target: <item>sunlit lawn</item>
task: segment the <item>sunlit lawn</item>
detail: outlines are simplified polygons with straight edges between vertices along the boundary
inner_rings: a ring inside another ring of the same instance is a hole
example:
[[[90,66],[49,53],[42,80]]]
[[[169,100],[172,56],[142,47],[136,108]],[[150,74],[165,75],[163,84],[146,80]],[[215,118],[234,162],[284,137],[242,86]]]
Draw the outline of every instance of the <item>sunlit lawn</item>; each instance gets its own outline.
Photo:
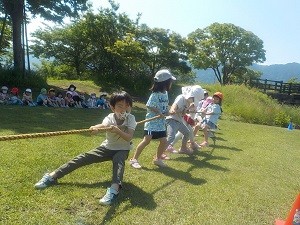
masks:
[[[111,163],[107,162],[81,168],[60,180],[59,185],[40,191],[33,188],[34,183],[40,179],[44,172],[53,170],[78,154],[89,150],[99,145],[104,139],[104,133],[93,137],[88,133],[42,138],[1,141],[0,146],[1,159],[0,170],[1,181],[0,186],[0,224],[213,224],[273,224],[276,218],[285,218],[299,190],[300,130],[289,131],[285,128],[272,127],[234,122],[224,119],[220,123],[216,144],[202,150],[191,157],[173,154],[168,162],[169,168],[159,169],[151,163],[158,143],[153,142],[145,149],[140,158],[143,169],[135,170],[127,163],[124,180],[124,188],[115,204],[109,207],[100,206],[98,202],[103,195],[111,180]],[[0,135],[40,132],[86,128],[101,121],[109,111],[88,109],[72,109],[13,107],[2,106],[0,112]],[[138,125],[133,144],[138,144],[142,137],[142,125]],[[137,117],[137,121],[144,119],[145,109],[135,108],[133,112]],[[197,140],[201,141],[201,135]]]

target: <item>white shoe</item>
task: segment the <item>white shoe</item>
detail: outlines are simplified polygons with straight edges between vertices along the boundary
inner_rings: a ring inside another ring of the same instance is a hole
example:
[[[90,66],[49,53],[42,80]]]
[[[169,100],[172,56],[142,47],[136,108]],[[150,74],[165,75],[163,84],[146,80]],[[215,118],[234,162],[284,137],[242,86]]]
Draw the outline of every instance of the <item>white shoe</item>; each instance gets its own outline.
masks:
[[[34,185],[36,189],[42,189],[47,187],[51,185],[57,184],[57,180],[52,178],[49,174],[50,173],[46,173],[42,178],[40,181],[39,181]]]
[[[111,205],[115,200],[116,199],[119,192],[116,190],[112,188],[108,188],[106,193],[99,201],[100,204],[105,205]]]
[[[156,159],[154,161],[153,159],[153,163],[157,166],[162,167],[169,167],[163,162],[164,161],[160,159]]]
[[[137,160],[138,159],[130,159],[129,161],[131,166],[136,169],[141,169],[142,167]]]

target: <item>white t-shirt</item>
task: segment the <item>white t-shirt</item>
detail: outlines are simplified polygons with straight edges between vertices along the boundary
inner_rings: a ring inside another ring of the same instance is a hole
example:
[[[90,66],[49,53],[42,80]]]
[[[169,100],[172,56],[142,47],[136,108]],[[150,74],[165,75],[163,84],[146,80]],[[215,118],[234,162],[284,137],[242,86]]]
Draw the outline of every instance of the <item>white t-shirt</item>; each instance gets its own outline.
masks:
[[[180,95],[178,95],[175,100],[173,104],[176,104],[177,106],[177,110],[176,110],[178,113],[171,115],[170,115],[165,119],[173,119],[180,122],[183,122],[183,117],[182,113],[187,109],[189,105],[188,106],[188,101],[186,100],[182,94]]]
[[[125,140],[118,135],[118,134],[107,131],[106,134],[106,139],[102,142],[101,146],[102,146],[110,150],[130,150],[130,142]],[[135,130],[137,124],[135,118],[132,114],[129,114],[126,118],[120,128],[120,126],[119,125],[120,130],[125,131],[125,132],[129,129]],[[117,126],[117,123],[114,116],[114,113],[110,113],[109,115],[104,118],[102,124],[105,125],[113,125]]]

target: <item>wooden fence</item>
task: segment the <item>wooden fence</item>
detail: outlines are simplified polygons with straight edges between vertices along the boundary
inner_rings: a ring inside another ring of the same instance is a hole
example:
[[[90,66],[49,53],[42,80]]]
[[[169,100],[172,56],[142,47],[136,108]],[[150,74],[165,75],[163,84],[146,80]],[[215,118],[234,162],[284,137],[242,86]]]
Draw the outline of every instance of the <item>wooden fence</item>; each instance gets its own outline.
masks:
[[[264,79],[251,79],[250,81],[250,85],[251,87],[255,87],[264,91],[265,92],[269,90],[273,91],[290,95],[293,94],[300,94],[300,84],[286,83],[285,83],[282,81],[276,81]]]

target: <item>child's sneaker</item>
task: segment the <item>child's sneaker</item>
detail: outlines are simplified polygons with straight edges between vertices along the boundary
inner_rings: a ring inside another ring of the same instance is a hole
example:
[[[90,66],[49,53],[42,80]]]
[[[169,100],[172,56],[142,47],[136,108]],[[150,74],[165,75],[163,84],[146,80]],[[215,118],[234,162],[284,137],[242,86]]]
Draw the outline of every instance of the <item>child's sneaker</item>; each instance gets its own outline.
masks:
[[[119,193],[118,191],[110,187],[110,188],[107,189],[106,193],[99,201],[100,204],[105,205],[110,205],[114,202],[116,198]]]
[[[178,151],[171,145],[169,145],[166,150],[167,152],[174,153],[178,153]]]
[[[157,159],[153,160],[153,162],[156,166],[163,167],[168,167],[163,161],[162,159]]]
[[[138,169],[142,168],[142,167],[137,160],[138,159],[130,159],[129,161],[131,166],[136,169]]]
[[[183,154],[192,155],[193,153],[194,152],[189,149],[180,149],[178,153]]]
[[[42,179],[35,184],[35,188],[38,189],[42,189],[47,187],[51,185],[57,184],[57,180],[53,178],[48,174],[50,173],[46,173],[42,178]]]

